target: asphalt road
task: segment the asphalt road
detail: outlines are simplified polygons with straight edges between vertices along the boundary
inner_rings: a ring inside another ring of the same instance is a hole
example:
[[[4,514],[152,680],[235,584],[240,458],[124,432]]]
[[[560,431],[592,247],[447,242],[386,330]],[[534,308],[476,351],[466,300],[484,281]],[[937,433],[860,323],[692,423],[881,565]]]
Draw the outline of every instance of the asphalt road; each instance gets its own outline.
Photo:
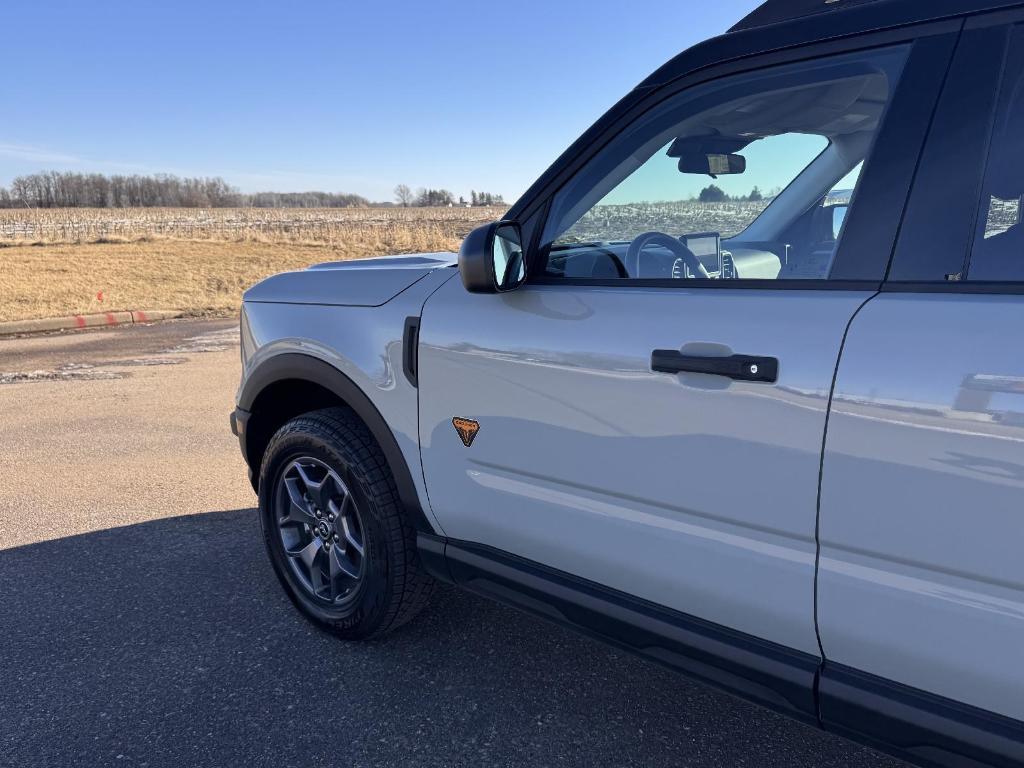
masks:
[[[231,321],[184,321],[70,335],[0,340],[0,763],[5,766],[498,766],[841,766],[845,768],[895,766],[891,760],[688,681],[673,673],[555,626],[446,587],[418,620],[386,640],[348,645],[313,628],[299,616],[280,590],[262,550],[252,492],[227,421],[239,372],[237,334]]]

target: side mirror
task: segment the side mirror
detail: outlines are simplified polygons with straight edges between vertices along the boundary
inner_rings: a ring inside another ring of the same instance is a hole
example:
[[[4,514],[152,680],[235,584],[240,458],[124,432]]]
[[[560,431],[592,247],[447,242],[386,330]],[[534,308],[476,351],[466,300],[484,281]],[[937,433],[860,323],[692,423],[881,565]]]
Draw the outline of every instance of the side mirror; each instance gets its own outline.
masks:
[[[838,204],[831,207],[832,215],[832,224],[833,240],[839,240],[845,220],[847,214],[849,210],[849,205]]]
[[[471,293],[496,293],[514,290],[526,281],[526,268],[520,226],[513,222],[498,222],[482,226],[470,232],[461,246],[458,258],[459,271],[465,288]]]
[[[815,210],[811,224],[813,238],[815,242],[824,244],[837,242],[840,237],[847,214],[849,210],[849,205],[845,203],[830,205],[822,205]]]

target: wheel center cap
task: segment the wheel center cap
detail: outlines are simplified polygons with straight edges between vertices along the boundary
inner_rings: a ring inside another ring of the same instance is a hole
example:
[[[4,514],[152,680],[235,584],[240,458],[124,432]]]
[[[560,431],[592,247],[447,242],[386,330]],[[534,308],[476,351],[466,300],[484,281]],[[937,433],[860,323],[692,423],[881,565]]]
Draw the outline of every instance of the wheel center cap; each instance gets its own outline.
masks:
[[[316,529],[318,535],[322,538],[327,539],[330,534],[330,528],[326,522],[320,522]]]

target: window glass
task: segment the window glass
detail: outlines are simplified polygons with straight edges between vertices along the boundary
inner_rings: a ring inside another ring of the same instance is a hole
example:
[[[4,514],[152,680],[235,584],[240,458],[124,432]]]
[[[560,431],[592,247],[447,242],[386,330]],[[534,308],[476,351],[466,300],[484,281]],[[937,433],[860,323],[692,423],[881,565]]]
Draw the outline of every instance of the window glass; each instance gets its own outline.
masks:
[[[905,49],[890,49],[769,69],[691,89],[669,99],[619,135],[555,196],[542,241],[546,276],[591,279],[827,279],[864,164],[905,58]]]
[[[829,143],[823,137],[794,134],[766,137],[743,151],[749,169],[758,168],[758,174],[748,173],[712,178],[708,176],[682,175],[678,169],[678,160],[668,155],[669,145],[664,146],[555,240],[556,244],[632,238],[651,230],[690,232],[716,231],[726,238],[739,234],[764,210],[768,203],[825,149]]]
[[[1024,281],[1024,223],[1022,219],[1022,200],[1024,196],[1024,42],[1024,35],[1018,30],[1007,64],[991,145],[979,216],[978,227],[966,277],[973,281]]]

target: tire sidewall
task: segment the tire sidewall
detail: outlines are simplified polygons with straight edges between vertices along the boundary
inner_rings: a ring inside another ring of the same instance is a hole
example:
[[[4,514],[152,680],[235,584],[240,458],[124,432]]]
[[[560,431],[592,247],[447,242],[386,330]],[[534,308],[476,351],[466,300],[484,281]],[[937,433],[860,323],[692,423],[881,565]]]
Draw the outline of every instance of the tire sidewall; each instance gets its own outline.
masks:
[[[336,445],[303,428],[301,418],[287,425],[271,440],[261,470],[258,494],[261,526],[265,545],[275,572],[292,602],[309,618],[336,631],[349,631],[357,635],[371,634],[384,614],[390,586],[388,576],[388,552],[378,504],[359,468],[359,462],[348,447],[342,444]],[[318,459],[335,471],[346,484],[356,504],[364,536],[365,570],[353,598],[340,606],[332,606],[324,600],[314,597],[297,578],[288,562],[275,519],[275,494],[281,475],[292,461],[305,456]]]

